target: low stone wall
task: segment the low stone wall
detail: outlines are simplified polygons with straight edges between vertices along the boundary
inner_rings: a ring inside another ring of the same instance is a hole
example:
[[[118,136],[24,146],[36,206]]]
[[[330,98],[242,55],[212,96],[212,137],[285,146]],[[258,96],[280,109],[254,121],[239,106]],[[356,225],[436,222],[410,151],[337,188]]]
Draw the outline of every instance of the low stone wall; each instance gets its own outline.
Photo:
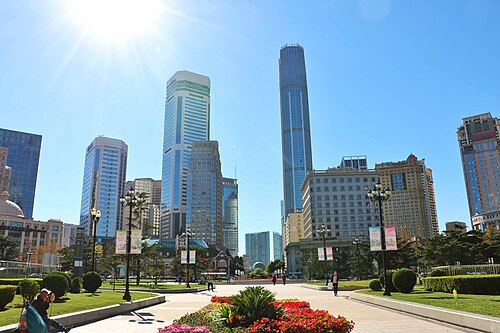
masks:
[[[470,313],[469,312],[457,311],[431,306],[415,303],[402,301],[379,297],[372,296],[360,293],[351,293],[351,299],[376,305],[388,308],[439,321],[467,328],[484,332],[493,333],[500,332],[500,319],[493,317]]]
[[[127,303],[123,303],[100,308],[94,309],[51,317],[60,323],[65,326],[69,325],[78,326],[115,316],[121,314],[133,311],[165,302],[165,296],[161,295],[151,297]],[[0,333],[11,333],[17,326],[18,324],[0,327]]]

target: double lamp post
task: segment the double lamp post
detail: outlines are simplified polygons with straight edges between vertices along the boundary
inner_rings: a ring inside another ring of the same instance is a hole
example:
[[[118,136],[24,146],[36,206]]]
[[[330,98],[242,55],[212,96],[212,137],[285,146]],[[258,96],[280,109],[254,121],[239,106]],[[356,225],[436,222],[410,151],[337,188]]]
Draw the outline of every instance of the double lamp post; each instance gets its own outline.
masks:
[[[96,209],[95,207],[91,209],[91,217],[93,225],[93,244],[92,263],[92,271],[95,272],[95,259],[96,239],[96,228],[99,220],[101,216],[101,211]]]
[[[127,254],[126,273],[126,279],[125,292],[123,296],[123,299],[129,302],[131,301],[131,295],[129,289],[129,272],[131,249],[131,242],[132,220],[132,214],[133,208],[137,205],[138,201],[134,188],[130,188],[124,196],[120,198],[120,202],[124,207],[129,206],[129,221],[127,235],[127,251],[126,256]]]
[[[187,226],[186,231],[180,236],[186,237],[187,260],[187,279],[186,288],[191,288],[190,283],[190,238],[195,235],[195,232],[190,229],[192,228],[188,227]]]

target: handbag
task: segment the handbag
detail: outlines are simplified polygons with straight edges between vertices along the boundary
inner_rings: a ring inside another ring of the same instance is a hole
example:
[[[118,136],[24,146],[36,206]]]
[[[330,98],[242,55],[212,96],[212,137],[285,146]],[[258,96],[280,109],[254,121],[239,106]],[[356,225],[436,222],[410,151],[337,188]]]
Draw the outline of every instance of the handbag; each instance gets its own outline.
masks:
[[[332,282],[328,282],[327,288],[328,290],[332,290],[333,288],[333,283]]]

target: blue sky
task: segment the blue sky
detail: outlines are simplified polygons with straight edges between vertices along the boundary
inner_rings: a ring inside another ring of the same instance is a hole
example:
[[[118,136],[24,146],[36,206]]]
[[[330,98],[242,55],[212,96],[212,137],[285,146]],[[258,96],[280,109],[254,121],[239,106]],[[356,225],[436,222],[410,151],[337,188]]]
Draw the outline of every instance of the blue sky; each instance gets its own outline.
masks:
[[[219,140],[224,176],[234,177],[236,164],[239,181],[240,253],[244,248],[244,233],[279,229],[282,183],[278,75],[279,48],[287,43],[300,43],[305,49],[309,95],[314,169],[322,169],[338,165],[343,155],[367,154],[370,168],[377,162],[404,160],[411,153],[426,160],[427,166],[433,169],[440,229],[448,220],[470,221],[456,133],[463,117],[488,111],[500,117],[500,45],[498,41],[500,5],[499,1],[392,1],[388,0],[330,1],[166,1],[153,28],[128,40],[105,40],[96,33],[83,34],[84,26],[68,13],[67,1],[0,1],[0,97],[1,127],[43,135],[34,217],[38,219],[59,218],[65,221],[78,223],[85,149],[95,136],[103,135],[124,140],[129,146],[128,179],[140,177],[160,178],[164,111],[165,83],[176,71],[185,69],[209,76],[212,82],[211,105],[211,139]]]

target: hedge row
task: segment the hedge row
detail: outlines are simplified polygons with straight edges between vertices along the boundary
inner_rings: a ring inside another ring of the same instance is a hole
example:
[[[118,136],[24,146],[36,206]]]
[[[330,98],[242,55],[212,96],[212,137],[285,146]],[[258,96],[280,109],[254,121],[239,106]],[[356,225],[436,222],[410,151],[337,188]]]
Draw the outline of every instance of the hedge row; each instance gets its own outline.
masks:
[[[429,291],[434,291],[451,293],[455,288],[459,293],[466,294],[500,295],[500,275],[459,275],[455,276],[429,277],[423,279],[424,288]]]
[[[25,278],[0,278],[0,285],[18,286],[21,281],[25,280]],[[31,278],[29,279],[38,282],[39,286],[41,284],[42,280],[41,278]]]
[[[0,286],[0,309],[6,308],[5,307],[5,306],[13,301],[17,287],[15,286]]]

